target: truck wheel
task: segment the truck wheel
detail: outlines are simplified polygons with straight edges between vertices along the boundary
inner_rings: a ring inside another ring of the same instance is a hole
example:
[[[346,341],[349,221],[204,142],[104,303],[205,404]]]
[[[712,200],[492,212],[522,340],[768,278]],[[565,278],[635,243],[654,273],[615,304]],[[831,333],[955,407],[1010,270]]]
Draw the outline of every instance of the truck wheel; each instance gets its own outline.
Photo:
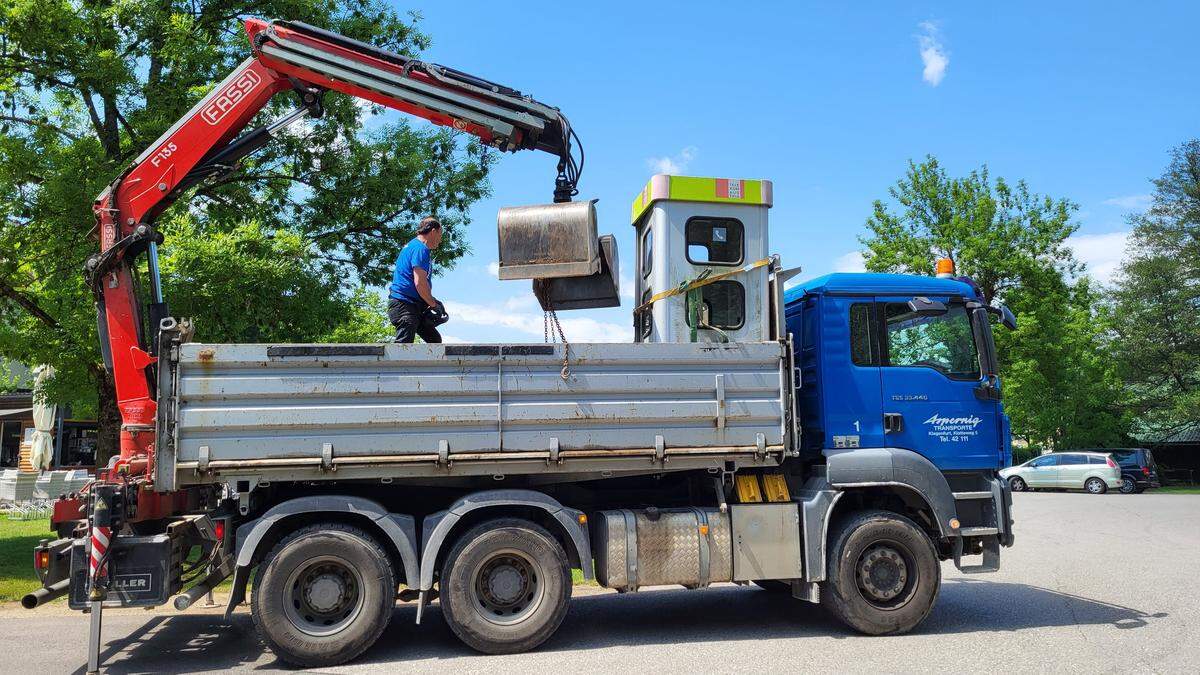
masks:
[[[923,621],[930,612],[940,589],[940,566],[930,538],[910,520],[897,514],[883,511],[868,511],[849,516],[830,534],[829,565],[827,577],[820,594],[822,604],[841,621],[858,631],[872,635],[901,634],[911,630]]]
[[[318,667],[336,665],[357,657],[379,638],[391,618],[397,586],[388,555],[369,534],[355,527],[334,523],[308,525],[288,535],[277,544],[260,565],[252,596],[252,615],[257,631],[268,647],[283,660],[302,667]]]
[[[565,617],[571,593],[571,576],[566,552],[551,534],[535,523],[520,519],[497,519],[478,525],[459,538],[445,559],[440,576],[440,601],[446,621],[455,634],[471,648],[487,654],[517,653],[536,648],[553,634]]]

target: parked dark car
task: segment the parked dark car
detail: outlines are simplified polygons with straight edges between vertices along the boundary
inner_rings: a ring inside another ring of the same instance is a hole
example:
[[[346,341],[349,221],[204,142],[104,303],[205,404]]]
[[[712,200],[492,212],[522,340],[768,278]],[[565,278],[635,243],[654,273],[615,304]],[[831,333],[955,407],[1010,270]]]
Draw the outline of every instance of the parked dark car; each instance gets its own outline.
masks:
[[[1150,450],[1142,448],[1117,448],[1098,450],[1104,452],[1109,452],[1121,469],[1122,484],[1119,490],[1125,494],[1140,493],[1149,488],[1160,488],[1161,484],[1157,466]]]

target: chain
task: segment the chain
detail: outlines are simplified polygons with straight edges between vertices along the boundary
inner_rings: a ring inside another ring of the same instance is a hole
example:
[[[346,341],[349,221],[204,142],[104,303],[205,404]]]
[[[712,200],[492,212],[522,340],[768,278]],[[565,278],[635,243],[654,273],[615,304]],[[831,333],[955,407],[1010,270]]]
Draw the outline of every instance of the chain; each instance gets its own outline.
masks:
[[[563,365],[559,375],[564,381],[568,380],[570,374],[569,363],[569,354],[570,346],[559,321],[555,310],[544,311],[544,342],[550,342],[554,339],[560,340],[564,347],[563,354]],[[556,332],[556,336],[550,334],[549,328],[551,321]]]

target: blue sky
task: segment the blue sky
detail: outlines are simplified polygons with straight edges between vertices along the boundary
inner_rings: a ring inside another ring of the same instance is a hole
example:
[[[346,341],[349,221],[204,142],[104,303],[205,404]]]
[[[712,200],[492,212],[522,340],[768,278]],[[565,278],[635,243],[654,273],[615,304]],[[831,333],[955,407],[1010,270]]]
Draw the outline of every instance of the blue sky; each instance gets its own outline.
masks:
[[[631,199],[653,172],[774,180],[771,245],[788,266],[803,266],[803,278],[856,267],[857,240],[871,207],[904,172],[907,160],[933,154],[955,175],[987,163],[993,175],[1026,180],[1034,191],[1076,201],[1081,229],[1071,242],[1097,278],[1108,279],[1120,258],[1127,226],[1122,215],[1147,205],[1151,178],[1161,173],[1170,148],[1200,133],[1200,73],[1194,39],[1199,3],[916,3],[904,9],[888,3],[691,3],[525,2],[517,3],[430,2],[397,4],[422,13],[421,27],[434,39],[424,58],[512,86],[566,112],[588,151],[580,198],[599,198],[600,231],[617,234],[628,281],[633,241],[628,215]],[[434,292],[453,312],[442,332],[450,339],[476,342],[541,341],[543,319],[526,281],[497,281],[495,215],[500,206],[550,202],[555,158],[542,152],[504,155],[492,173],[493,196],[472,208],[471,255],[435,279]],[[560,315],[570,341],[629,339],[631,298],[619,309],[564,312]]]

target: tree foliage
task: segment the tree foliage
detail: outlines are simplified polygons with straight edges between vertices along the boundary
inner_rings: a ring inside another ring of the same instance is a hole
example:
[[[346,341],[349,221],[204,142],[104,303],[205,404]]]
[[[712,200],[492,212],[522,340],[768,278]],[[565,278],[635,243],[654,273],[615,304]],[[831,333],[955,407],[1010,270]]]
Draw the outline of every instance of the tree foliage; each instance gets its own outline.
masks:
[[[382,0],[8,0],[0,10],[0,356],[30,364],[51,363],[58,373],[48,393],[55,401],[100,414],[102,454],[112,450],[117,422],[108,377],[100,364],[93,303],[80,275],[83,261],[94,251],[92,201],[122,168],[186,112],[250,52],[238,16],[280,17],[308,22],[406,55],[417,55],[430,41],[416,26],[417,15],[400,15]],[[361,285],[382,283],[396,250],[409,239],[419,218],[434,212],[447,227],[446,242],[435,256],[443,270],[465,252],[466,207],[487,193],[487,172],[492,159],[479,144],[462,142],[452,132],[372,120],[379,108],[329,93],[323,118],[299,123],[232,173],[198,186],[163,215],[165,285],[178,313],[196,317],[200,337],[215,341],[252,339],[298,341],[381,337],[382,308]],[[255,121],[257,125],[296,106],[291,94],[280,94]]]
[[[1115,315],[1122,376],[1128,386],[1131,409],[1138,416],[1139,434],[1153,439],[1200,426],[1200,140],[1191,140],[1174,149],[1164,174],[1154,181],[1155,189],[1152,205],[1146,213],[1129,216],[1132,231],[1127,257],[1118,280]]]
[[[863,239],[865,264],[869,270],[932,275],[937,257],[953,258],[959,272],[977,281],[987,302],[1003,302],[1019,316],[1017,331],[994,328],[1007,411],[1012,418],[1014,435],[1030,443],[1057,449],[1093,445],[1113,445],[1122,440],[1128,421],[1120,406],[1120,383],[1116,377],[1102,299],[1065,242],[1077,228],[1071,219],[1078,207],[1068,200],[1034,194],[1025,183],[991,179],[985,166],[962,177],[950,177],[933,156],[920,163],[910,162],[907,173],[889,191],[890,201],[876,200]]]

